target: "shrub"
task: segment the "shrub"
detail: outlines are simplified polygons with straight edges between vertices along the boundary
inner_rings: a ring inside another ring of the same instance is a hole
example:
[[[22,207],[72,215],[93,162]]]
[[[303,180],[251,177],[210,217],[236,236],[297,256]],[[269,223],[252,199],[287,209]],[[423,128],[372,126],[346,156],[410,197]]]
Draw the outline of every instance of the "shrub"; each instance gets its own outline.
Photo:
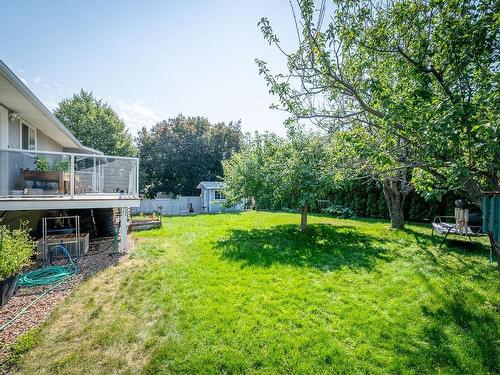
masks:
[[[8,362],[12,365],[17,365],[22,355],[32,349],[40,342],[39,329],[35,328],[17,337],[15,341],[9,348],[9,352]]]
[[[24,266],[28,264],[36,242],[31,239],[26,223],[22,222],[19,229],[10,230],[6,225],[0,225],[0,280],[3,280],[14,275]]]
[[[326,213],[335,217],[344,218],[350,218],[355,217],[355,215],[354,211],[347,207],[345,207],[338,205],[331,205],[321,210],[324,213]]]

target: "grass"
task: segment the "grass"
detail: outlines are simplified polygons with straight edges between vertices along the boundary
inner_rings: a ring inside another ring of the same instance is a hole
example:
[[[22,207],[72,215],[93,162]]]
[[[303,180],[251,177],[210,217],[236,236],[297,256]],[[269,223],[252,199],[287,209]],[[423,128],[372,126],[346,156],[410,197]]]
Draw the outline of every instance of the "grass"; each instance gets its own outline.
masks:
[[[185,374],[254,373],[260,374],[405,373],[500,373],[499,339],[500,285],[496,265],[488,262],[487,247],[482,243],[455,242],[437,249],[439,239],[431,237],[429,227],[412,225],[401,231],[389,230],[386,222],[371,220],[341,220],[312,215],[307,233],[298,232],[299,215],[286,213],[248,212],[244,213],[163,218],[163,228],[134,234],[137,244],[135,253],[118,266],[100,273],[84,283],[58,307],[37,335],[40,342],[21,358],[19,372],[25,374],[96,374],[109,373],[132,374],[181,373]]]

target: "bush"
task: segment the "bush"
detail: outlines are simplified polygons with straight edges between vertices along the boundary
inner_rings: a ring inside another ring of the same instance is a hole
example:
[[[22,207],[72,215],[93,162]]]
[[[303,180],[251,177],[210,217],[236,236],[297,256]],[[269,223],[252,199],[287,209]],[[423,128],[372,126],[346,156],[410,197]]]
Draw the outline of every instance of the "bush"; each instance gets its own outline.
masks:
[[[9,354],[8,361],[10,365],[17,365],[22,355],[32,349],[40,342],[39,329],[35,328],[17,337],[15,341],[9,348]]]
[[[355,217],[355,215],[354,211],[347,207],[345,207],[338,205],[331,205],[321,210],[324,213],[326,213],[335,217],[342,218],[351,218]]]
[[[36,243],[31,238],[26,223],[22,222],[19,229],[10,230],[6,225],[0,225],[0,280],[3,280],[14,275],[24,266],[28,264]]]

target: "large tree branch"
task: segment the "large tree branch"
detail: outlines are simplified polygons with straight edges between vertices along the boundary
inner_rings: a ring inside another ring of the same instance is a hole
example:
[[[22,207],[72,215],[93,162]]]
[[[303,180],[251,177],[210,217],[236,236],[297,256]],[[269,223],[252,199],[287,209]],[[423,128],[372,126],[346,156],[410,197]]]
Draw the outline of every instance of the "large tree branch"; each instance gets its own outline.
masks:
[[[397,46],[396,50],[405,60],[409,62],[413,65],[419,70],[424,73],[431,73],[437,81],[445,93],[453,104],[455,104],[456,99],[454,95],[446,84],[443,75],[442,71],[438,71],[431,63],[430,66],[426,66],[412,58],[409,54],[405,52],[401,46]]]

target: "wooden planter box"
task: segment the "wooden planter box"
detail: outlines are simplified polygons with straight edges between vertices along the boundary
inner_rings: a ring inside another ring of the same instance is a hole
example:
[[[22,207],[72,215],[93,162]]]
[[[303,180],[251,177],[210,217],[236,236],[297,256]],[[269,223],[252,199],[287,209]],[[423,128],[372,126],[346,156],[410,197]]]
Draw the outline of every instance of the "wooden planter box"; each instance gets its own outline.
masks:
[[[25,181],[32,181],[36,183],[57,183],[58,187],[58,192],[61,194],[65,194],[69,192],[69,174],[58,171],[35,171],[25,170],[21,169],[21,185],[24,189]]]
[[[130,225],[130,230],[134,231],[147,230],[155,228],[161,228],[161,220],[142,220],[140,221],[132,221]]]
[[[0,307],[4,306],[12,296],[14,293],[16,289],[19,276],[20,275],[16,275],[9,278],[0,281]]]

